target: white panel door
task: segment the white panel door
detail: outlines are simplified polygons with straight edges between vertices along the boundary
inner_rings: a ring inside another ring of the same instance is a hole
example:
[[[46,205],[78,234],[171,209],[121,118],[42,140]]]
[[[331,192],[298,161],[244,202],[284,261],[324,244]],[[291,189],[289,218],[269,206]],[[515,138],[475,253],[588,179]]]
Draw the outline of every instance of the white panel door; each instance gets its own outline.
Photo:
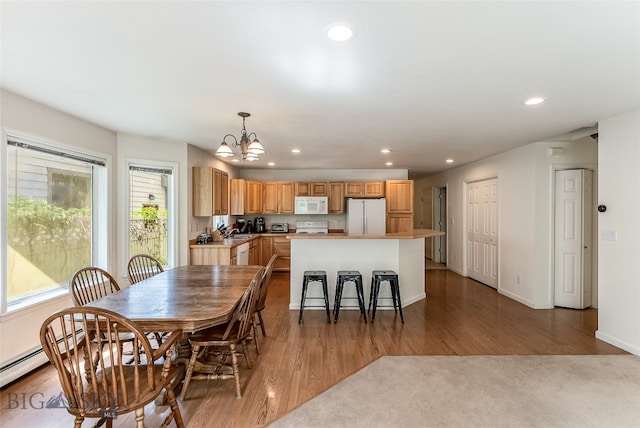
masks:
[[[581,309],[591,306],[591,229],[592,171],[579,169],[575,170],[556,171],[555,182],[555,213],[554,228],[555,232],[554,247],[554,271],[555,305],[565,307]]]
[[[476,182],[468,183],[467,204],[468,204],[467,217],[467,272],[468,276],[493,288],[497,288],[498,256],[498,234],[497,229],[498,221],[497,216],[498,210],[497,187],[497,179],[489,179]]]

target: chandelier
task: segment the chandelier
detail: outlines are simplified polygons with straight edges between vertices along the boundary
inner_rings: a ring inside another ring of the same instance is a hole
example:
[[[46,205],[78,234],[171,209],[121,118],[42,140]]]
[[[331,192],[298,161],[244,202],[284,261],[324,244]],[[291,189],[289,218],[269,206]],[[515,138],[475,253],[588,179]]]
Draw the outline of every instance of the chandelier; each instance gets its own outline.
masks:
[[[238,116],[242,117],[242,127],[240,141],[232,134],[228,134],[223,137],[223,140],[216,152],[216,155],[223,158],[235,156],[232,147],[240,147],[242,159],[248,161],[254,161],[259,160],[259,155],[264,154],[265,150],[257,138],[257,135],[253,132],[247,134],[245,126],[245,119],[250,116],[250,113],[242,112],[238,112]],[[229,143],[226,142],[227,137],[231,137],[233,141]]]

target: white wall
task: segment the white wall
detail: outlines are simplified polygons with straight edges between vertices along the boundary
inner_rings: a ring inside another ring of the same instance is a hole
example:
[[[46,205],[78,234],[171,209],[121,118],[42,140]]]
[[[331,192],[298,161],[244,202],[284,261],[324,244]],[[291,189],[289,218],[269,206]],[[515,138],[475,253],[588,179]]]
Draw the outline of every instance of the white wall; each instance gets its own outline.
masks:
[[[116,136],[114,132],[53,109],[2,89],[0,93],[0,103],[2,114],[0,118],[4,131],[15,131],[19,135],[57,143],[86,152],[98,154],[106,158],[113,168],[109,177],[109,202],[110,212],[109,219],[114,219],[117,208],[114,197],[117,171],[114,164],[117,149]],[[45,318],[53,312],[73,305],[68,294],[48,302],[4,315],[0,319],[0,365],[4,365],[15,358],[40,346],[39,329]],[[115,259],[116,245],[110,245],[108,250],[111,270],[115,267]],[[115,221],[109,220],[109,236],[115,236]],[[0,181],[1,186],[6,189],[6,177]],[[3,375],[2,384],[8,379]],[[0,233],[6,233],[4,226]],[[2,167],[2,174],[4,178],[4,167]],[[4,165],[4,157],[0,161]],[[3,264],[2,271],[7,268]]]
[[[636,271],[640,258],[640,197],[638,191],[640,187],[640,109],[599,122],[599,179],[598,183],[599,203],[607,206],[607,211],[598,215],[599,221],[599,256],[598,260],[599,296],[598,329],[595,337],[640,356],[640,277]],[[602,231],[616,231],[617,241],[602,241]]]
[[[466,183],[477,180],[496,177],[498,181],[498,214],[499,252],[498,291],[532,308],[553,308],[552,259],[553,242],[552,237],[552,191],[554,170],[569,166],[595,168],[597,144],[589,138],[574,142],[534,143],[438,174],[417,180],[415,184],[415,197],[419,198],[423,190],[438,187],[447,187],[447,264],[450,269],[462,275],[466,275],[466,234],[464,229],[466,214]],[[565,148],[565,155],[550,157],[547,150],[551,147]],[[415,205],[420,204],[420,199],[415,199]],[[520,284],[516,279],[519,275]]]

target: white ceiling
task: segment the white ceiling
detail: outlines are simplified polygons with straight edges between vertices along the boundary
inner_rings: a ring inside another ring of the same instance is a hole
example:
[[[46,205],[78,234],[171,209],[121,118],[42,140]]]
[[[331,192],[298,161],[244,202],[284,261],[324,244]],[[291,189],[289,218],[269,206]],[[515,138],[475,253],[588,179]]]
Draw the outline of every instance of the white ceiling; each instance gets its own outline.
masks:
[[[238,2],[218,1],[73,2],[69,1],[1,1],[1,84],[4,88],[116,131],[184,141],[214,152],[225,133],[240,134],[241,120],[235,113],[248,111],[247,130],[256,132],[267,151],[260,161],[243,166],[265,168],[270,160],[279,169],[334,168],[385,168],[385,162],[419,175],[453,167],[443,162],[451,156],[457,166],[532,142],[548,140],[578,129],[594,127],[599,120],[640,107],[640,1],[437,2],[359,1]],[[329,41],[323,30],[333,22],[347,22],[356,29],[356,38],[343,44]],[[543,105],[528,107],[522,101],[535,95],[547,98]],[[380,149],[389,148],[393,153],[382,155]],[[289,151],[295,147],[302,151],[296,156]]]

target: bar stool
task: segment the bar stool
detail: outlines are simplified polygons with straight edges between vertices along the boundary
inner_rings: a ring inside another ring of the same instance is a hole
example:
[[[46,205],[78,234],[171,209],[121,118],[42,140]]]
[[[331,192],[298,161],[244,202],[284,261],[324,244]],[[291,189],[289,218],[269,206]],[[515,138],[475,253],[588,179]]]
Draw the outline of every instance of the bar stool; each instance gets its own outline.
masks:
[[[326,271],[304,271],[303,280],[302,297],[300,306],[299,323],[300,324],[302,320],[306,297],[307,290],[309,282],[319,282],[322,284],[324,300],[327,315],[327,319],[330,324],[330,313]],[[305,306],[307,307],[322,307],[320,306]],[[319,298],[308,298],[311,299],[321,299]]]
[[[378,296],[381,283],[387,281],[390,285],[394,310],[397,314],[399,308],[402,324],[404,321],[399,288],[398,274],[393,271],[387,270],[375,270],[372,272],[371,289],[368,311],[370,311],[373,303],[373,311],[371,315],[371,322],[374,323],[376,312],[378,305]]]
[[[345,282],[353,282],[356,288],[357,298],[361,314],[362,314],[365,324],[367,323],[367,317],[364,304],[364,296],[362,280],[362,276],[359,271],[338,271],[336,286],[336,290],[334,306],[334,323],[337,323],[342,299],[342,295]],[[344,298],[347,299],[356,299],[354,298]]]

